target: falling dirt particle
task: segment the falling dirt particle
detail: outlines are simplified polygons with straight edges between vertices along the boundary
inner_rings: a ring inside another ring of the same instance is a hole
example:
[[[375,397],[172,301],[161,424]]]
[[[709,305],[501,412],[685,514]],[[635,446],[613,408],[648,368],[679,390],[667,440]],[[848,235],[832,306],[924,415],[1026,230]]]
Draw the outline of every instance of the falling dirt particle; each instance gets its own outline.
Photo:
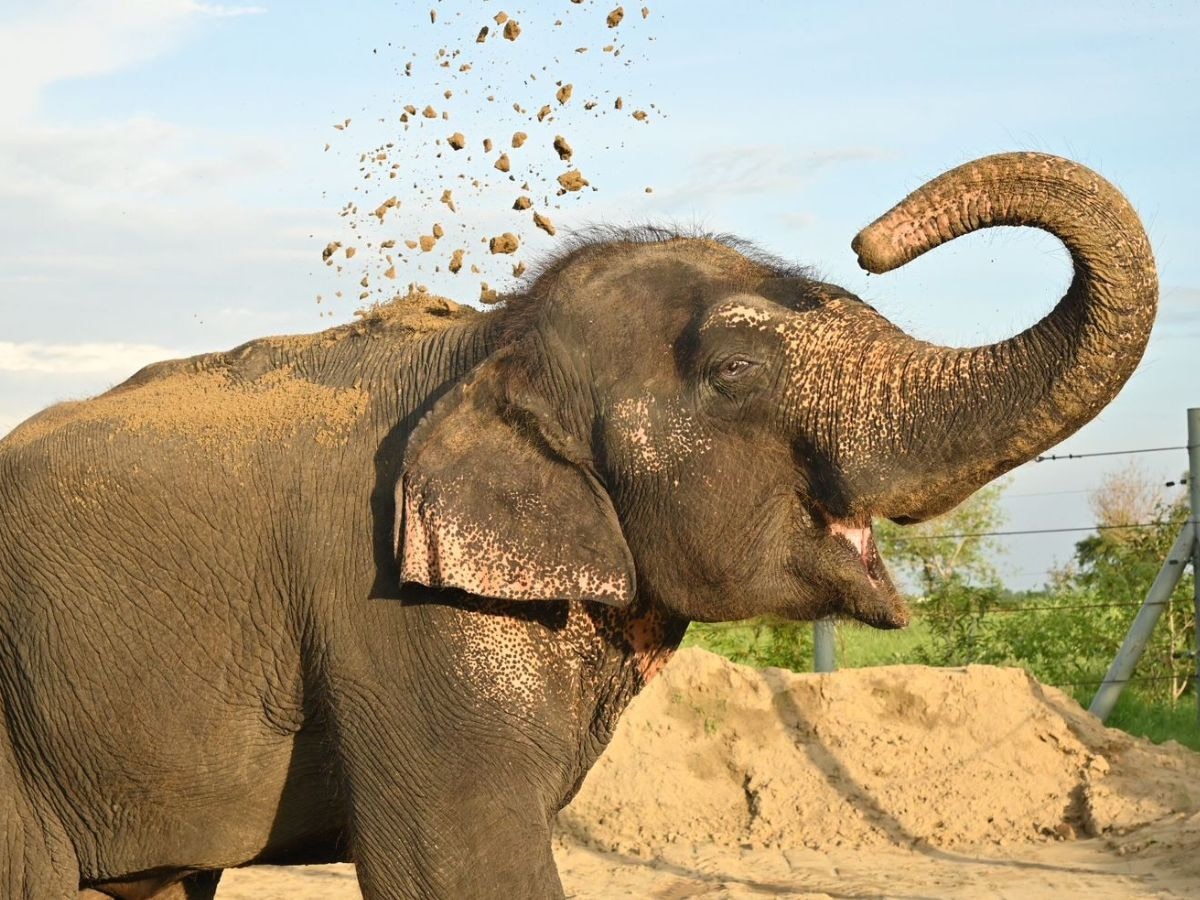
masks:
[[[513,148],[519,148],[526,142],[528,135],[524,132],[518,131],[513,134],[511,143]]]
[[[384,276],[389,279],[396,279],[396,267],[393,265],[384,271]]]
[[[649,15],[650,11],[649,6],[644,6],[641,8],[641,12],[643,19],[647,19]]]
[[[419,245],[418,241],[413,240],[409,239],[410,240],[405,240],[405,245],[410,249],[416,249]]]
[[[648,186],[645,189],[645,193],[653,193],[653,188]]]
[[[589,186],[589,182],[584,178],[579,170],[571,170],[558,176],[557,181],[564,191],[572,192],[581,190],[584,187]]]
[[[519,241],[516,235],[510,232],[506,232],[498,236],[491,238],[488,243],[489,249],[492,254],[510,254],[515,252],[519,247]]]
[[[500,11],[493,18],[497,25],[503,25],[509,18],[506,12]]]
[[[407,114],[411,115],[415,115],[417,111],[414,105],[408,104],[410,105],[405,105],[404,109]]]
[[[388,211],[400,204],[398,200],[394,195],[377,207],[372,214],[382,223]]]
[[[422,110],[422,115],[426,118],[436,118],[437,114],[436,110],[432,106],[428,105]]]
[[[470,270],[473,274],[479,274],[480,270],[478,266],[472,263]]]
[[[330,241],[322,252],[322,259],[328,261],[342,246],[340,242],[336,241]]]
[[[357,250],[354,246],[350,246],[345,248],[345,255],[347,259],[352,259],[356,254]]]
[[[520,189],[524,191],[529,191],[531,190],[530,186],[528,182],[526,182],[521,185]]]
[[[495,168],[502,172],[506,173],[510,171],[510,161],[508,155],[502,153],[495,163]]]
[[[573,85],[569,83],[568,84],[562,85],[556,93],[556,98],[561,105],[565,105],[571,98],[573,91]]]
[[[412,62],[407,62],[405,65],[405,76],[411,76],[412,70]]]
[[[324,147],[324,151],[326,152],[330,149],[331,145],[329,143],[325,143]]]
[[[512,271],[513,277],[521,277],[526,270],[526,265],[522,260],[515,265],[513,267]]]
[[[443,111],[441,114],[441,118],[444,120],[448,120],[449,119],[449,115],[447,111]]]
[[[491,304],[498,302],[499,296],[497,291],[488,287],[487,282],[481,282],[480,303]]]
[[[409,120],[409,115],[406,111],[405,113],[400,114],[399,121],[406,124]]]
[[[614,103],[614,107],[617,111],[623,109],[623,97],[618,96]]]
[[[585,45],[584,47],[577,47],[574,51],[578,54],[587,53],[588,49]]]
[[[584,103],[584,109],[589,111],[595,108],[598,104],[596,100],[591,100]]]
[[[493,148],[493,141],[489,138],[485,138],[483,141],[483,147],[485,152],[490,152]]]
[[[452,252],[451,258],[448,267],[451,272],[457,274],[461,269],[463,265],[463,258],[465,251],[461,249],[457,249]]]
[[[550,105],[544,105],[537,114],[537,120],[540,122],[544,120],[552,112]]]
[[[480,30],[476,39],[476,43],[484,43],[488,37],[489,29],[486,25]]]
[[[510,41],[515,41],[521,32],[520,24],[515,20],[509,19],[505,25],[503,33],[504,38]]]
[[[606,45],[602,48],[602,52],[607,53],[613,53],[615,49],[615,45],[611,44]]]
[[[522,107],[521,107],[519,103],[515,102],[513,104],[513,109],[518,113],[523,115],[527,111]]]
[[[388,239],[380,242],[380,249],[390,249],[395,247],[396,243],[396,239]]]
[[[533,214],[533,219],[535,226],[542,230],[550,236],[556,235],[556,229],[550,218],[535,211]]]
[[[422,235],[419,239],[420,248],[424,252],[430,252],[435,246],[437,239],[434,235]]]
[[[620,24],[624,16],[624,12],[623,7],[618,6],[608,14],[606,21],[609,28],[615,28]]]
[[[452,212],[456,212],[456,206],[453,199],[451,190],[446,188],[441,195],[440,202],[444,203]]]
[[[430,18],[431,23],[436,23],[437,15],[436,10],[431,9],[429,12]]]
[[[466,143],[466,137],[460,132],[454,132],[447,140],[450,147],[457,151],[463,149]]]
[[[445,99],[450,99],[453,95],[452,90],[445,90],[443,95]]]
[[[641,121],[645,121],[647,118],[647,113],[642,110],[636,110],[632,113],[632,117],[636,120]]]
[[[514,210],[522,211],[531,208],[531,199],[527,196],[519,196],[516,200],[513,205]]]
[[[444,236],[444,231],[443,227],[439,224],[435,223],[432,229],[432,233],[435,239],[439,239]]]
[[[569,162],[573,154],[573,149],[563,136],[558,135],[554,138],[553,147],[561,160]]]
[[[464,73],[471,71],[472,65],[468,63],[463,63],[465,64],[460,65],[459,71]]]
[[[369,276],[364,275],[360,281],[360,286],[364,288],[369,287]]]

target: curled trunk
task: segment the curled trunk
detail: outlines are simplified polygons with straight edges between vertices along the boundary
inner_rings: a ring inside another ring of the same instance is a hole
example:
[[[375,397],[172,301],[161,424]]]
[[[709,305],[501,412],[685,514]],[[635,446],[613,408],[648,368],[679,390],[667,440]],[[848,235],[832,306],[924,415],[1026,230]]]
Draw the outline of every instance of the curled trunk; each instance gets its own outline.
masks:
[[[965,349],[937,347],[902,335],[875,344],[862,378],[863,404],[852,415],[873,427],[851,427],[835,451],[859,509],[903,520],[921,519],[950,508],[985,483],[1064,439],[1092,418],[1117,394],[1140,360],[1154,321],[1158,289],[1153,254],[1140,220],[1125,198],[1098,174],[1068,160],[1036,153],[1013,153],[988,157],[949,171],[914,192],[856,236],[853,245],[865,270],[886,273],[947,241],[978,229],[996,226],[1032,226],[1055,234],[1069,249],[1075,273],[1067,293],[1045,318],[1020,334],[995,344]],[[881,477],[876,462],[888,459],[888,477]],[[886,389],[899,375],[900,392]]]

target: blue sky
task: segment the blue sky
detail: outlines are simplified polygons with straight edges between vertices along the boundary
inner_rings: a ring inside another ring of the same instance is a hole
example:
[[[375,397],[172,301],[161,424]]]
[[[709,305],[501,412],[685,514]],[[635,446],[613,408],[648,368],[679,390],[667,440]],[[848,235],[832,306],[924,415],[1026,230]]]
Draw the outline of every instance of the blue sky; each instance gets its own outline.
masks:
[[[51,1],[0,6],[0,403],[0,433],[48,403],[99,392],[155,358],[226,347],[265,333],[315,330],[350,318],[364,273],[381,289],[379,254],[362,253],[338,275],[320,261],[327,240],[353,241],[338,210],[349,200],[369,211],[390,191],[402,201],[389,223],[401,239],[452,220],[465,242],[510,226],[512,192],[479,152],[471,163],[494,183],[462,199],[454,216],[410,187],[454,175],[429,150],[436,133],[494,134],[499,145],[519,126],[536,137],[561,127],[577,150],[574,161],[598,190],[547,199],[558,226],[664,220],[734,232],[854,290],[916,336],[943,343],[972,344],[1005,337],[1044,315],[1070,280],[1066,252],[1049,236],[1008,229],[972,235],[886,276],[866,278],[848,248],[856,231],[927,178],[968,159],[1008,149],[1034,149],[1069,156],[1095,168],[1124,190],[1143,216],[1158,258],[1164,297],[1159,322],[1142,367],[1114,404],[1060,449],[1077,452],[1184,444],[1184,409],[1200,405],[1200,241],[1194,159],[1200,133],[1200,6],[1184,3],[653,3],[645,21],[633,4],[616,30],[603,21],[615,3],[497,2],[218,4],[189,0]],[[1119,458],[1022,466],[1005,503],[1013,530],[1089,525],[1086,492]],[[435,272],[446,255],[410,256],[396,283],[417,280],[456,299],[474,300],[481,279],[503,288],[508,266],[475,251],[481,274]],[[1011,539],[1001,565],[1015,585],[1037,584],[1053,562],[1068,557],[1076,534]],[[357,156],[390,140],[404,169],[393,186],[361,181]],[[560,78],[574,83],[578,95],[543,128],[510,110],[512,99],[536,110]],[[521,22],[520,38],[475,45],[473,35],[501,9]],[[454,110],[452,117],[403,129],[396,118],[406,102]],[[475,69],[452,80],[433,62],[438,47],[461,48]],[[1165,481],[1186,467],[1184,453],[1139,456],[1145,470]],[[527,228],[522,259],[552,252],[555,240]],[[613,94],[652,113],[644,125],[610,109]],[[549,149],[535,140],[529,152],[543,173]],[[604,98],[594,114],[583,115],[584,95]],[[619,60],[601,50],[608,41],[621,46]]]

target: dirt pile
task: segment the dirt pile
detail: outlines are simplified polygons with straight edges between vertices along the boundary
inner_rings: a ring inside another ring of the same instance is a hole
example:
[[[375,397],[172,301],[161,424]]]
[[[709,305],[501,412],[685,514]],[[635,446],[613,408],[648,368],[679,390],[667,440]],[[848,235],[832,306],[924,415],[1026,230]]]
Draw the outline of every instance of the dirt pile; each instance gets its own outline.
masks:
[[[624,714],[612,743],[559,821],[561,831],[601,849],[644,857],[660,855],[673,844],[707,844],[751,848],[940,847],[1028,844],[1099,835],[1115,840],[1146,823],[1200,820],[1200,756],[1176,745],[1159,747],[1102,726],[1062,692],[1039,684],[1018,670],[976,666],[956,670],[901,665],[813,676],[741,667],[702,650],[683,650]]]

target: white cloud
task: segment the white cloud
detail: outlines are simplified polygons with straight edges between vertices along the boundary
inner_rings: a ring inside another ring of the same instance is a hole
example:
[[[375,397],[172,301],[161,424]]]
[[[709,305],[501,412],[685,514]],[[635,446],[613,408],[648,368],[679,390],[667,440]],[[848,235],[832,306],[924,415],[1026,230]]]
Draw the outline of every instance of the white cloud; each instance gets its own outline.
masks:
[[[151,344],[91,342],[74,344],[35,342],[19,342],[0,341],[0,372],[66,375],[95,374],[131,374],[150,362],[181,356],[177,351]]]
[[[28,120],[34,115],[41,92],[49,85],[71,78],[97,75],[115,71],[155,58],[175,45],[192,22],[265,12],[262,7],[241,7],[201,3],[194,0],[50,0],[29,11],[0,21],[0,82],[5,86],[5,101],[0,106],[0,122],[14,123]]]
[[[662,192],[661,202],[673,206],[709,201],[719,195],[741,197],[765,194],[774,195],[797,187],[825,168],[845,162],[880,159],[886,155],[879,149],[863,147],[850,147],[804,153],[791,146],[779,144],[757,144],[732,146],[703,152],[695,157],[690,166],[691,173],[682,186]]]
[[[235,180],[280,171],[286,162],[280,150],[263,139],[210,135],[156,119],[142,118],[83,126],[21,126],[0,137],[0,201],[7,197],[35,201],[39,209],[51,202],[68,209],[117,205],[126,210],[142,198],[160,206],[164,197],[177,201],[188,193],[210,196],[214,188]]]
[[[217,18],[230,18],[251,15],[258,15],[267,13],[266,7],[254,6],[243,7],[239,6],[231,6],[220,4],[208,4],[196,2],[186,4],[194,11],[201,14]]]

